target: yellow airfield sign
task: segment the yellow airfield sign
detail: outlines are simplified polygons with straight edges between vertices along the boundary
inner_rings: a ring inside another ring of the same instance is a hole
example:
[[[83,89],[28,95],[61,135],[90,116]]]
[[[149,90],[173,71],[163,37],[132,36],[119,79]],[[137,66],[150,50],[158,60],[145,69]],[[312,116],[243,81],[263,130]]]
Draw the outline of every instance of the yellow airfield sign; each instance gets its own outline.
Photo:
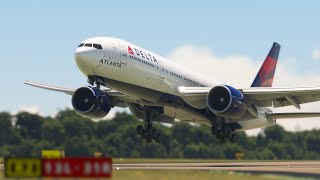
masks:
[[[5,175],[6,177],[19,178],[34,178],[41,177],[42,171],[42,166],[41,162],[42,162],[40,158],[6,158],[5,161]]]
[[[63,150],[43,150],[42,153],[42,158],[45,159],[57,159],[64,158],[65,156],[65,154]]]

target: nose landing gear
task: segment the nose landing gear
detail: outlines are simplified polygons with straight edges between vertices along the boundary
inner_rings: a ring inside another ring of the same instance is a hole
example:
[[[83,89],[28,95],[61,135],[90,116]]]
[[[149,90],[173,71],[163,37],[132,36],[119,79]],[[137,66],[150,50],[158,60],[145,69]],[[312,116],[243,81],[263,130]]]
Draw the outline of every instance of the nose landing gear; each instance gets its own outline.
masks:
[[[95,76],[89,75],[87,79],[87,81],[90,85],[94,86],[95,84],[97,88],[100,89],[100,86],[101,84],[104,85],[104,83],[103,79],[97,76]]]

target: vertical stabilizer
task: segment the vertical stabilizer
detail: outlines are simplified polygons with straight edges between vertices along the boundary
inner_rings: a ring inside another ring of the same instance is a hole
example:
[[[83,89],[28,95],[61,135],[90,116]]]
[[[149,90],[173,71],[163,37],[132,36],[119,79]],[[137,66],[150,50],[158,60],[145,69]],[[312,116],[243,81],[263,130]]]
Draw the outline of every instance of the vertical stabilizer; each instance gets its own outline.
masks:
[[[260,69],[253,82],[251,86],[252,87],[271,87],[273,82],[274,74],[276,69],[278,57],[279,56],[280,48],[281,47],[278,43],[274,42],[273,45]]]

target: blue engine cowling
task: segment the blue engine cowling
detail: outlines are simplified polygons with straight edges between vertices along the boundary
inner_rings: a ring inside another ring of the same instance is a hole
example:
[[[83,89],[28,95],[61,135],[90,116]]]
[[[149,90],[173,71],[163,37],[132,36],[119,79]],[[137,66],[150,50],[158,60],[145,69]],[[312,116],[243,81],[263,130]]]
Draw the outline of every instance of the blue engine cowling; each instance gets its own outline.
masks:
[[[247,111],[248,105],[246,98],[243,95],[239,90],[227,85],[220,85],[213,87],[209,92],[207,96],[207,104],[210,110],[215,114],[219,116],[230,118],[240,118]]]
[[[72,104],[74,109],[80,114],[86,117],[97,119],[98,118],[102,118],[106,116],[109,112],[111,108],[109,96],[103,91],[94,87],[87,86],[89,87],[82,87],[77,89],[74,93],[72,97]]]

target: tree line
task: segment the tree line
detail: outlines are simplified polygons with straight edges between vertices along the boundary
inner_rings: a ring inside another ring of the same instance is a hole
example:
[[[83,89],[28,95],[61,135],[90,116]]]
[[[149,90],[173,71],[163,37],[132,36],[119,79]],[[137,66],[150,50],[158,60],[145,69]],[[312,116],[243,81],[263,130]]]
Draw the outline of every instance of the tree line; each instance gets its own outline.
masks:
[[[238,132],[238,142],[234,144],[229,143],[221,144],[217,138],[211,134],[210,127],[204,126],[195,126],[188,123],[178,122],[171,127],[167,127],[160,124],[154,123],[154,126],[161,132],[161,144],[154,143],[148,144],[136,133],[136,126],[143,123],[133,115],[125,113],[117,113],[113,119],[95,122],[79,115],[73,110],[67,109],[59,112],[54,118],[50,117],[45,117],[25,112],[21,112],[13,116],[7,112],[0,113],[0,156],[39,157],[43,149],[60,149],[65,151],[66,156],[92,156],[96,152],[101,152],[104,156],[111,157],[154,158],[186,158],[217,159],[236,159],[235,153],[243,153],[245,159],[249,159],[272,160],[277,159],[281,160],[320,159],[320,130],[316,130],[299,132],[286,132],[283,127],[277,125],[266,128],[258,136],[254,137],[248,136],[242,132]]]

